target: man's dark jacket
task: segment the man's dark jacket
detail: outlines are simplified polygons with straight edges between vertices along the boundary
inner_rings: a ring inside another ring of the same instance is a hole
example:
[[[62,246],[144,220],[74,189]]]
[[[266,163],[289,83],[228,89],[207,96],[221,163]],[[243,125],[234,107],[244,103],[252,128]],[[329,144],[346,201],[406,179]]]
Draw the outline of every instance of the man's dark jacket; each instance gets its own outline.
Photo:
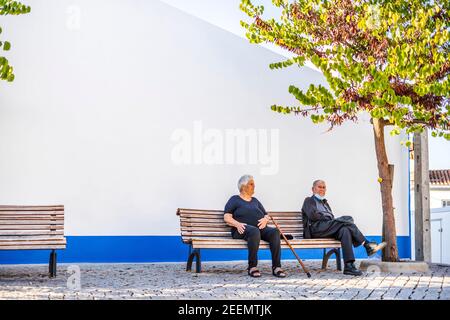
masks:
[[[315,196],[305,198],[302,208],[302,214],[304,230],[304,238],[318,238],[322,236],[333,224],[334,216],[331,208],[328,203],[326,199],[322,200],[317,199]]]

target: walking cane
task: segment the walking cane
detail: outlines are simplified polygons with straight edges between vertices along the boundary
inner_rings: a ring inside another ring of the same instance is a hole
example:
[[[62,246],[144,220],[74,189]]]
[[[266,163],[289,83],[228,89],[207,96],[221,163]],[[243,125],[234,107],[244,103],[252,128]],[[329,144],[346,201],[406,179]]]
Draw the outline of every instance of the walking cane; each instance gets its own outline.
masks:
[[[301,266],[303,270],[306,274],[308,278],[311,278],[311,274],[303,263],[299,256],[297,254],[292,246],[284,234],[281,230],[278,225],[275,221],[273,217],[269,215],[276,228],[277,228],[283,238],[297,259]]]

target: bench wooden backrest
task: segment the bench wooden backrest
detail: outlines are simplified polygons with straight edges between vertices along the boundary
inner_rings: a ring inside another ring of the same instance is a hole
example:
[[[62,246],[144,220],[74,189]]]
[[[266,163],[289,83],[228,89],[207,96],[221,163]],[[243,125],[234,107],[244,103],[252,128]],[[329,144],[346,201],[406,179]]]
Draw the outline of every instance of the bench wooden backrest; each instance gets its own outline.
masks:
[[[178,209],[177,214],[180,218],[180,225],[182,240],[185,243],[190,243],[193,238],[198,239],[207,239],[214,238],[218,239],[223,238],[231,239],[231,227],[224,222],[224,212],[219,210]],[[283,233],[292,235],[296,239],[303,239],[303,232],[302,213],[292,211],[290,212],[268,212],[275,220]],[[274,226],[271,221],[268,225],[273,227]]]
[[[64,236],[64,205],[50,206],[8,206],[2,205],[0,208],[0,250],[38,249],[65,249],[66,245],[66,240]]]

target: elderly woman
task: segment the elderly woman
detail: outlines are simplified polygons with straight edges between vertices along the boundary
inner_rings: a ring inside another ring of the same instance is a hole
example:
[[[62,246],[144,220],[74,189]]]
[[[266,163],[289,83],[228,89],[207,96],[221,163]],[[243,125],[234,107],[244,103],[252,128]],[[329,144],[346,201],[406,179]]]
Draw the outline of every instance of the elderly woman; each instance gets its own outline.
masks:
[[[261,203],[256,198],[251,196],[254,194],[255,185],[253,177],[249,175],[243,175],[238,182],[239,195],[235,195],[230,198],[225,206],[224,215],[224,221],[229,225],[233,227],[231,232],[234,239],[243,239],[247,241],[248,249],[248,274],[252,277],[258,277],[262,276],[257,267],[258,260],[257,255],[261,238],[269,243],[272,257],[272,272],[275,277],[285,277],[286,275],[281,268],[281,257],[280,234],[276,228],[266,227],[270,219]]]

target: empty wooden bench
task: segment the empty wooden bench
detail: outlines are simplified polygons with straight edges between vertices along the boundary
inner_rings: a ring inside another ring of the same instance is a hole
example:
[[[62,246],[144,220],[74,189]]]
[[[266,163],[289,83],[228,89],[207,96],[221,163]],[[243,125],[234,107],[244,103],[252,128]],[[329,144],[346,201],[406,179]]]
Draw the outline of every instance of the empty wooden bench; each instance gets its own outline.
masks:
[[[231,227],[224,222],[224,212],[217,210],[178,209],[177,214],[180,218],[180,225],[182,242],[189,245],[189,254],[186,271],[191,271],[193,260],[196,259],[196,273],[201,272],[201,260],[200,249],[247,249],[247,241],[239,239],[233,239],[231,235]],[[322,269],[326,269],[328,261],[331,255],[335,253],[337,269],[341,271],[341,256],[340,251],[341,245],[339,241],[332,239],[303,239],[303,225],[301,212],[268,212],[268,214],[274,218],[283,233],[292,235],[293,239],[289,241],[294,249],[323,249]],[[269,249],[269,243],[265,241],[261,240],[260,245],[260,249]],[[283,239],[281,245],[282,249],[289,248]],[[267,225],[274,227],[271,221]]]
[[[56,276],[57,261],[55,249],[66,249],[66,239],[64,236],[64,205],[50,206],[12,206],[0,205],[0,250],[51,250],[49,262],[49,274],[51,278]]]

